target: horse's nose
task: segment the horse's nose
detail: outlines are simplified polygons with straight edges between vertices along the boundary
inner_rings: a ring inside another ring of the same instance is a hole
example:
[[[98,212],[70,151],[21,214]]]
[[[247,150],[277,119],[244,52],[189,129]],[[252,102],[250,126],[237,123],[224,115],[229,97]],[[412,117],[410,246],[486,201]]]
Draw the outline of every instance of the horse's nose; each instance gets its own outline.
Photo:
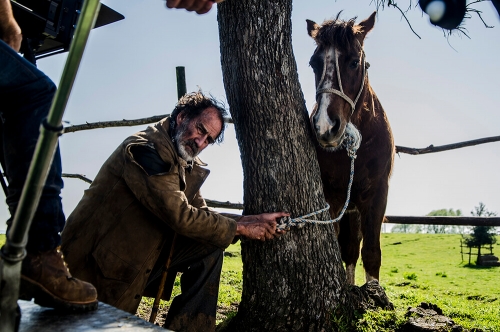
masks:
[[[339,117],[334,117],[333,119],[331,118],[332,123],[332,127],[330,129],[331,135],[335,136],[337,135],[340,128],[340,124],[341,122]]]
[[[335,136],[338,132],[340,128],[340,124],[341,122],[339,117],[334,117],[333,119],[329,117],[328,125],[326,125],[330,128],[322,135],[333,135]],[[317,121],[316,120],[314,126],[316,133],[320,133],[321,131],[321,126],[319,122]]]
[[[330,128],[330,129],[326,131],[322,136],[321,134],[321,140],[325,142],[330,142],[334,141],[336,134],[336,132],[332,129],[334,128]]]
[[[340,125],[340,120],[337,116],[334,120],[330,118],[328,129],[320,135],[320,127],[319,125],[315,125],[316,132],[319,134],[318,137],[319,140],[325,142],[331,142],[336,141],[338,133],[339,133]]]

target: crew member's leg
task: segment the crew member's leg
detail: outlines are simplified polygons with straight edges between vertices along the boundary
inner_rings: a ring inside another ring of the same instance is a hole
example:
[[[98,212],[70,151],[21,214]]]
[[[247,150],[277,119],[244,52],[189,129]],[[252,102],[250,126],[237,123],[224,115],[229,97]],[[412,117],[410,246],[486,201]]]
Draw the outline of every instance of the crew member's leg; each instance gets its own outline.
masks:
[[[54,83],[33,65],[21,57],[6,44],[0,40],[0,97],[1,133],[3,141],[2,150],[6,176],[9,183],[7,201],[12,218],[14,216],[38,138],[41,122],[48,114],[56,89]],[[88,309],[97,307],[96,292],[93,286],[70,277],[64,264],[62,256],[57,249],[60,244],[60,233],[64,227],[65,219],[62,208],[60,193],[63,186],[60,152],[57,148],[38,206],[29,231],[27,247],[28,256],[23,260],[21,294],[25,298],[35,297],[36,302],[46,306],[76,309]],[[8,225],[13,222],[10,218]]]

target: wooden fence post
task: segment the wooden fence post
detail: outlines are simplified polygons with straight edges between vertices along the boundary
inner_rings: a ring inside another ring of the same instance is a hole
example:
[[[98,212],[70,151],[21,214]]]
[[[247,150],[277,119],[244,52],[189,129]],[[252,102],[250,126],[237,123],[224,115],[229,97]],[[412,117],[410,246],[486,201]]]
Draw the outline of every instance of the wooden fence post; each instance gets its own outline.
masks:
[[[185,75],[185,67],[181,66],[177,66],[179,67],[176,67],[177,89],[178,99],[179,99],[184,96],[187,92],[186,82]]]

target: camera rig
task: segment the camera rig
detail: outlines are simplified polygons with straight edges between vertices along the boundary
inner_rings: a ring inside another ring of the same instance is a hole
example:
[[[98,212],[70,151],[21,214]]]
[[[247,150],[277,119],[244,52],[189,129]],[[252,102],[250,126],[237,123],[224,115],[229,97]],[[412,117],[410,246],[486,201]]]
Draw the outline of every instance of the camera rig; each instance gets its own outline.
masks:
[[[21,28],[23,35],[23,39],[20,53],[22,53],[27,60],[35,64],[37,59],[68,51],[82,6],[83,0],[11,0],[14,17]],[[101,4],[99,13],[94,28],[102,26],[124,19],[124,16],[105,5]]]

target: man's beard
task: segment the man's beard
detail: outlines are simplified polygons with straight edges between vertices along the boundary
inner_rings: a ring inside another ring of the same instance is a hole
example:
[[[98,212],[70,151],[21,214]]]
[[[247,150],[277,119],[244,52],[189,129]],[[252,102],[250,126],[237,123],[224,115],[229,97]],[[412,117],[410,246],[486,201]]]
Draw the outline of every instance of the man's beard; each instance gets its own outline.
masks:
[[[186,161],[191,161],[199,154],[199,150],[196,144],[193,139],[184,140],[183,137],[187,129],[188,121],[182,121],[177,128],[174,138],[179,155]]]

